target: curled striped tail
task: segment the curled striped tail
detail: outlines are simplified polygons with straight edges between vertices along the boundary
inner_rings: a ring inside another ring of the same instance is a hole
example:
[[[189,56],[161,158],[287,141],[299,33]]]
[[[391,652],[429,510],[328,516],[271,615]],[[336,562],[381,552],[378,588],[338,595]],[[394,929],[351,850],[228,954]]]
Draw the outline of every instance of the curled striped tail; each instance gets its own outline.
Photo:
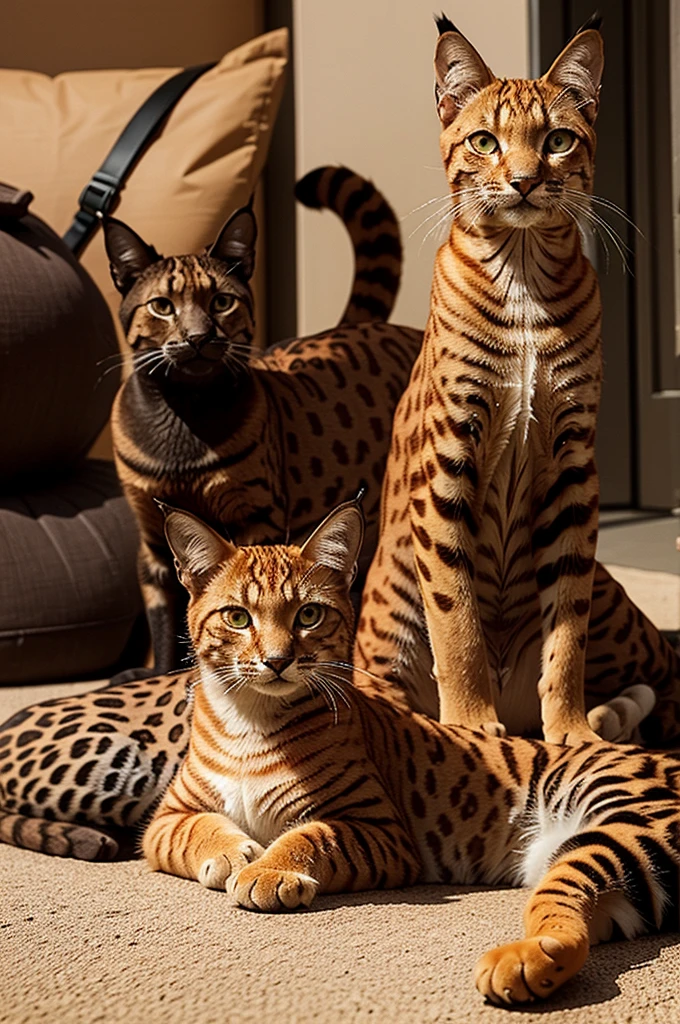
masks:
[[[111,861],[118,853],[118,843],[110,837],[94,828],[69,822],[37,818],[19,814],[0,811],[0,841],[13,846],[45,853],[52,855],[90,861]]]
[[[399,287],[402,262],[402,249],[398,222],[392,209],[373,184],[345,167],[326,166],[315,169],[304,176],[295,187],[296,198],[308,207],[318,209],[328,208],[337,213],[346,225],[354,247],[355,259],[355,274],[349,301],[339,324],[348,324],[388,319],[393,307]]]

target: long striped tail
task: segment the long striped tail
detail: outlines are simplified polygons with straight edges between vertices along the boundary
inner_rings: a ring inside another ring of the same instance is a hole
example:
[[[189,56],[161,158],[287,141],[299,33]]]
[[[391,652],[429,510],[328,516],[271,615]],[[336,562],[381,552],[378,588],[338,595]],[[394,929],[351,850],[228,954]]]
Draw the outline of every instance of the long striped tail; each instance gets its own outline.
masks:
[[[339,324],[349,324],[370,321],[386,321],[391,313],[399,287],[402,263],[402,248],[398,223],[393,210],[373,184],[345,167],[326,166],[315,169],[307,174],[295,185],[295,197],[308,207],[316,209],[328,208],[337,213],[346,226],[354,247],[355,261],[355,274],[349,301]]]
[[[0,841],[9,845],[52,855],[90,861],[108,861],[113,859],[118,851],[118,843],[110,837],[94,828],[69,822],[30,817],[25,815],[0,811]]]

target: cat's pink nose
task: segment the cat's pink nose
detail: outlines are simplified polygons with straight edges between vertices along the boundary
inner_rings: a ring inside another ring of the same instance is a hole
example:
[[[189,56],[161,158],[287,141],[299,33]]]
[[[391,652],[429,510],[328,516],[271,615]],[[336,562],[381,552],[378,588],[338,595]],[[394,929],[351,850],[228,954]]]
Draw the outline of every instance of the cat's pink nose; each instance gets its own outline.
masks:
[[[540,184],[541,178],[526,177],[511,180],[510,185],[520,193],[524,198]]]
[[[294,659],[291,657],[281,657],[279,658],[272,658],[264,661],[264,664],[278,675],[281,675],[285,670],[285,669],[291,665]]]

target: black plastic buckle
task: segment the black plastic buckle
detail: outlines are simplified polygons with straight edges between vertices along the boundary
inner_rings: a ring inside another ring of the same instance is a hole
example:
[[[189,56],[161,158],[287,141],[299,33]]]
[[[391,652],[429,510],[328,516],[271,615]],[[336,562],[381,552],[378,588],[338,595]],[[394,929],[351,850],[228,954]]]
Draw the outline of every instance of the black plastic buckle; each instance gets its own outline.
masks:
[[[109,211],[117,196],[120,185],[118,180],[98,170],[81,193],[78,201],[81,210],[94,216],[101,217]]]

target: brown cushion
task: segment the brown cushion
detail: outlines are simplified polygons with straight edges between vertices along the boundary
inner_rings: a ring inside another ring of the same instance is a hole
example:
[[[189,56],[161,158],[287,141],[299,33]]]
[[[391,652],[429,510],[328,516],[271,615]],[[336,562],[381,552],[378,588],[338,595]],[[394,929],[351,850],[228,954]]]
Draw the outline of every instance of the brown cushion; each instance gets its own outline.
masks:
[[[0,683],[24,683],[86,675],[99,678],[122,654],[141,606],[136,574],[137,533],[133,517],[120,493],[113,465],[103,461],[85,461],[58,483],[44,489],[29,489],[18,495],[0,497]]]
[[[173,110],[160,136],[151,144],[129,178],[115,213],[163,253],[196,252],[214,239],[221,224],[234,209],[247,203],[265,162],[270,136],[280,99],[287,56],[287,31],[280,29],[257,38],[232,51],[193,85]],[[79,194],[131,117],[156,87],[177,71],[176,67],[126,70],[70,72],[51,77],[30,71],[0,70],[0,138],[2,142],[0,178],[31,190],[35,196],[34,210],[62,235],[71,223]],[[101,232],[97,233],[81,260],[104,293],[113,312],[118,310],[118,297],[110,280]]]
[[[16,477],[63,470],[85,453],[107,420],[120,376],[116,363],[119,358],[114,323],[101,293],[58,236],[34,215],[21,216],[25,204],[16,203],[13,211],[10,191],[4,190],[5,203],[0,207],[0,491],[12,491]]]

